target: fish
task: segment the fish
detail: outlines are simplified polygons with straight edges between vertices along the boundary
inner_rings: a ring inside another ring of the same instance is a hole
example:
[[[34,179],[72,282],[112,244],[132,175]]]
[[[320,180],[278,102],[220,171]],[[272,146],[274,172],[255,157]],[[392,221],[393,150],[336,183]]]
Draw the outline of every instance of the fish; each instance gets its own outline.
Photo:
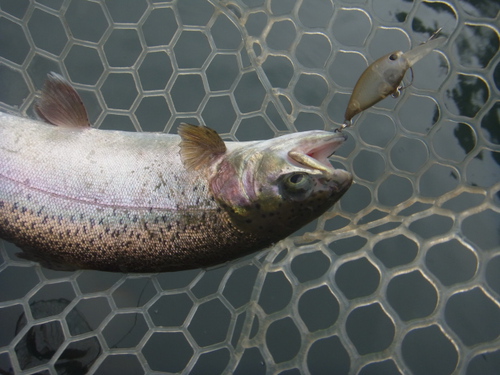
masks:
[[[32,119],[0,112],[0,237],[15,244],[21,249],[20,258],[38,262],[44,267],[59,270],[89,269],[125,273],[153,273],[212,267],[271,246],[320,216],[337,202],[352,184],[352,175],[348,171],[333,168],[328,159],[346,140],[346,135],[321,130],[293,133],[262,141],[226,142],[212,128],[181,123],[176,134],[119,131],[93,128],[90,124],[85,107],[76,90],[60,75],[51,72],[34,109],[40,118]]]
[[[408,69],[411,69],[413,65],[427,55],[436,48],[442,45],[446,39],[445,37],[436,37],[442,29],[438,29],[427,41],[412,49],[406,52],[396,51],[390,53],[380,58],[371,64],[362,74],[358,80],[354,88],[347,106],[344,117],[344,123],[339,129],[341,130],[352,125],[352,118],[361,112],[372,106],[390,95],[398,97],[402,88],[401,83]]]

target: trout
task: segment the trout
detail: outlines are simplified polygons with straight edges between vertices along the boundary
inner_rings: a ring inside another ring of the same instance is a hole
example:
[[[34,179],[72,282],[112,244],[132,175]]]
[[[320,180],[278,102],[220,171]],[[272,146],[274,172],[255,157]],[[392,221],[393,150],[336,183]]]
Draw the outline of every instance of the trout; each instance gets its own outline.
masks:
[[[169,134],[99,130],[90,126],[86,110],[76,90],[62,76],[52,73],[46,83],[35,109],[41,120],[36,120],[0,113],[0,237],[17,245],[22,250],[18,257],[39,262],[44,267],[61,270],[90,269],[115,272],[165,272],[207,267],[223,263],[265,248],[286,237],[325,212],[346,192],[352,182],[351,173],[333,168],[327,158],[347,139],[344,134],[322,131],[310,131],[290,134],[268,140],[247,142],[224,142],[216,132],[208,127],[183,124],[178,127],[178,135]]]

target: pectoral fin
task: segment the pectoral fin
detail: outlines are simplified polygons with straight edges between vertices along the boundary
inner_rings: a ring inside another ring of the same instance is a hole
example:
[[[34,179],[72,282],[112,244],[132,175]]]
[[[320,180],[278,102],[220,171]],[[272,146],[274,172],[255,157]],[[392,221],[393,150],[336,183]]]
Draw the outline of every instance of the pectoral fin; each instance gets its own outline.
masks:
[[[79,128],[86,127],[90,127],[87,112],[83,103],[78,93],[70,84],[70,83],[61,76],[53,72],[48,75],[48,78],[42,91],[41,97],[35,106],[35,110],[38,116],[46,122],[53,125],[67,127]]]
[[[204,126],[199,126],[183,123],[178,127],[178,132],[182,139],[180,146],[180,153],[184,166],[189,170],[198,170],[212,163],[217,158],[224,154],[226,151],[226,146],[224,142],[220,137],[215,130],[209,128]]]

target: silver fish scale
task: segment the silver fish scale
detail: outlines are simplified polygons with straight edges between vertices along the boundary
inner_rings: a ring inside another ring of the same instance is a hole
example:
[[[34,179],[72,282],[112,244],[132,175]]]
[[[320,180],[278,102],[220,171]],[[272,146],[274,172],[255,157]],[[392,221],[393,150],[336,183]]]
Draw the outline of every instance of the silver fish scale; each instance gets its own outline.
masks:
[[[151,275],[124,275],[88,271],[56,272],[16,258],[16,247],[4,241],[0,241],[0,373],[61,373],[322,374],[497,374],[500,367],[500,154],[499,113],[500,77],[499,28],[500,6],[497,1],[356,1],[282,0],[223,2],[197,0],[138,2],[65,0],[0,2],[0,110],[32,117],[32,104],[49,70],[64,74],[81,93],[95,127],[123,130],[175,132],[179,122],[206,123],[228,140],[266,139],[292,131],[340,127],[350,92],[366,64],[395,49],[406,51],[426,39],[439,26],[449,42],[414,66],[414,83],[397,99],[388,98],[359,116],[348,132],[351,138],[331,160],[354,173],[355,183],[334,210],[268,250],[218,268]]]

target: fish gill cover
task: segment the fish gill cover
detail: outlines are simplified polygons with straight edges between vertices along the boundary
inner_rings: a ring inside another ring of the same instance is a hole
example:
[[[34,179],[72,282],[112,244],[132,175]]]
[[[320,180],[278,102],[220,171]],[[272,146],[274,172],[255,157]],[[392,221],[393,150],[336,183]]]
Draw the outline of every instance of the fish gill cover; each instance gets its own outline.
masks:
[[[60,1],[0,1],[0,110],[33,117],[33,103],[47,73],[53,70],[68,78],[83,97],[92,123],[99,128],[135,131],[162,131],[174,133],[181,122],[202,123],[215,129],[226,141],[266,139],[289,132],[339,128],[351,92],[361,72],[374,60],[394,50],[406,51],[425,41],[439,26],[449,41],[414,66],[414,81],[398,99],[388,98],[361,114],[347,131],[349,139],[331,160],[354,174],[355,183],[335,209],[269,250],[218,268],[151,275],[128,275],[88,271],[56,272],[16,258],[17,247],[0,241],[0,372],[22,374],[109,373],[274,374],[494,374],[500,366],[500,183],[499,93],[500,89],[499,6],[497,2],[376,0],[369,2],[302,0],[211,1],[199,0],[137,2],[69,0]]]

